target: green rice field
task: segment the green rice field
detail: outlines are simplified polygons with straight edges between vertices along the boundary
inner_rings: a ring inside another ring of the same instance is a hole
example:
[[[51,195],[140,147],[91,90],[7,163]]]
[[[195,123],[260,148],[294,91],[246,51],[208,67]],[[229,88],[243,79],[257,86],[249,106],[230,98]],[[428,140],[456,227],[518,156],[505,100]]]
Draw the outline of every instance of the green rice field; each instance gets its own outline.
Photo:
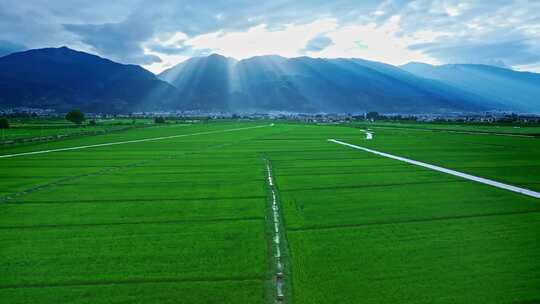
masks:
[[[315,303],[540,303],[540,200],[538,199],[332,143],[330,138],[540,192],[540,127],[527,130],[527,136],[506,136],[494,128],[467,126],[465,132],[455,132],[455,128],[404,127],[390,124],[334,125],[326,126],[264,121],[241,122],[227,121],[198,124],[172,124],[24,145],[0,145],[0,303],[276,303],[274,249],[270,211],[271,205],[265,160],[269,161],[279,200],[283,241],[285,294],[284,303],[308,304]],[[361,129],[368,129],[375,135],[368,141]],[[24,154],[38,151],[50,151],[38,154]]]
[[[0,129],[0,144],[7,144],[36,141],[40,141],[63,138],[78,137],[85,135],[95,135],[108,132],[116,132],[139,127],[147,126],[152,123],[150,119],[116,119],[112,118],[108,119],[94,119],[95,124],[91,125],[86,122],[80,125],[74,124],[63,119],[55,118],[38,118],[28,119],[20,118],[9,120],[10,128],[6,129]]]

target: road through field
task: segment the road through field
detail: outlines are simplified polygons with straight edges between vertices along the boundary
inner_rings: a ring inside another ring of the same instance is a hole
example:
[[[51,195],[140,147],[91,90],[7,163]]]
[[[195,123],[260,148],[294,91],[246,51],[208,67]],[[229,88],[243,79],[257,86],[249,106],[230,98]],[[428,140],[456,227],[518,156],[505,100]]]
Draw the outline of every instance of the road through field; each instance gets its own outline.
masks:
[[[64,148],[45,150],[11,154],[0,155],[0,159],[3,158],[9,158],[28,155],[32,155],[66,151],[77,150],[98,147],[118,145],[124,144],[146,142],[150,141],[154,141],[184,137],[211,134],[229,132],[237,131],[260,128],[273,126],[273,124],[267,124],[269,125],[264,125],[249,127],[228,129],[222,130],[199,132],[193,133],[159,137],[141,139],[115,142],[105,143]]]
[[[337,140],[333,139],[329,139],[329,141],[356,149],[375,154],[381,156],[397,160],[422,167],[441,172],[456,176],[481,183],[495,187],[519,193],[536,198],[540,199],[540,192],[533,191],[529,189],[522,188],[506,184],[492,180],[472,175],[449,169],[429,164],[406,158],[386,153],[363,147],[351,144]]]

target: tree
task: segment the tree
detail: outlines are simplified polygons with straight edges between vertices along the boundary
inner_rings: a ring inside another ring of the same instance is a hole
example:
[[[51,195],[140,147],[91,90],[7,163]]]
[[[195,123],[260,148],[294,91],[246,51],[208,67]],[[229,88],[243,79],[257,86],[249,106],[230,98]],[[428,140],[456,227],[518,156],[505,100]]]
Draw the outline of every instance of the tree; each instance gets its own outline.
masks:
[[[9,127],[9,121],[5,118],[0,118],[0,129],[8,129]]]
[[[78,109],[74,109],[65,115],[65,117],[67,120],[79,125],[86,119],[84,113]]]
[[[155,117],[154,122],[158,124],[166,123],[165,122],[165,118],[160,116],[161,117]]]

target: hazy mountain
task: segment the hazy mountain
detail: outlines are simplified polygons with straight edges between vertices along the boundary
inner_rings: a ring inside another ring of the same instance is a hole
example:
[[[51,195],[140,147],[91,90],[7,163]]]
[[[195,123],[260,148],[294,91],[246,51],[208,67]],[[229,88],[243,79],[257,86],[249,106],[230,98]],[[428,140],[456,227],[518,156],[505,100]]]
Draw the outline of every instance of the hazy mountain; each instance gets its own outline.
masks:
[[[410,63],[400,67],[402,69],[422,77],[439,80],[448,84],[471,92],[485,97],[490,100],[506,105],[509,109],[525,111],[540,112],[540,74],[527,72],[520,72],[494,66],[470,64],[452,64],[436,66],[422,63]]]
[[[161,73],[158,77],[176,86],[180,92],[178,100],[180,107],[193,109],[244,111],[265,111],[272,110],[306,112],[347,112],[370,111],[411,113],[461,111],[476,111],[501,107],[482,97],[448,85],[444,83],[419,77],[391,65],[356,59],[326,59],[303,57],[289,59],[277,56],[260,56],[238,61],[218,55],[212,55],[208,57],[194,58]]]
[[[227,104],[228,92],[230,77],[229,73],[235,63],[234,59],[213,54],[207,57],[198,57],[192,58],[161,73],[159,78],[168,82],[175,86],[179,92],[176,97],[177,103],[175,106],[188,110],[197,110],[199,109],[224,111],[228,109]]]
[[[63,111],[76,107],[86,111],[97,112],[125,112],[143,109],[156,109],[168,106],[169,97],[174,95],[175,90],[173,86],[156,78],[153,74],[137,65],[124,65],[93,55],[73,50],[65,47],[30,50],[8,55],[0,58],[0,106],[5,107],[23,106],[41,108],[52,108]]]
[[[305,57],[287,58],[276,56],[259,56],[239,61],[218,55],[190,59],[171,68],[156,76],[139,66],[121,64],[93,55],[63,47],[33,50],[11,54],[0,58],[0,107],[23,106],[41,108],[51,108],[63,111],[76,107],[89,112],[122,112],[164,110],[190,110],[247,112],[258,111],[321,112],[354,112],[371,111],[403,113],[442,113],[452,111],[477,111],[497,109],[524,111],[539,111],[540,105],[535,96],[540,96],[540,75],[480,65],[459,65],[435,66],[413,63],[400,68],[386,64],[358,59],[326,59]]]

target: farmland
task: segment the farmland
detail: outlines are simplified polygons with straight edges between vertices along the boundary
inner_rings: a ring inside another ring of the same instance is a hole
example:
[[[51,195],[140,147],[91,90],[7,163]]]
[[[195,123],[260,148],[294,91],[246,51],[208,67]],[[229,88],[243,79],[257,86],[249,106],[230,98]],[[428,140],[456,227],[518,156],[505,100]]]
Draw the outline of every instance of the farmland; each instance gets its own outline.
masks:
[[[148,119],[102,119],[92,120],[94,124],[87,123],[79,125],[74,124],[63,119],[55,118],[21,118],[10,120],[10,128],[0,130],[0,144],[23,143],[78,137],[86,135],[96,135],[111,132],[117,132],[134,128],[147,126],[151,121]]]
[[[285,303],[533,303],[540,300],[540,200],[332,143],[331,138],[534,190],[540,191],[540,141],[537,137],[499,136],[499,129],[464,127],[473,134],[454,132],[453,128],[408,127],[389,125],[320,126],[299,124],[231,121],[205,124],[173,124],[25,145],[2,145],[0,155],[98,145],[94,147],[0,158],[0,273],[0,302],[13,303],[273,303],[275,298],[273,248],[269,210],[270,202],[265,163],[270,162],[279,200],[285,260]],[[375,139],[367,140],[359,128],[371,128]],[[533,127],[527,134],[540,133]],[[102,145],[116,142],[127,142],[119,145]]]

